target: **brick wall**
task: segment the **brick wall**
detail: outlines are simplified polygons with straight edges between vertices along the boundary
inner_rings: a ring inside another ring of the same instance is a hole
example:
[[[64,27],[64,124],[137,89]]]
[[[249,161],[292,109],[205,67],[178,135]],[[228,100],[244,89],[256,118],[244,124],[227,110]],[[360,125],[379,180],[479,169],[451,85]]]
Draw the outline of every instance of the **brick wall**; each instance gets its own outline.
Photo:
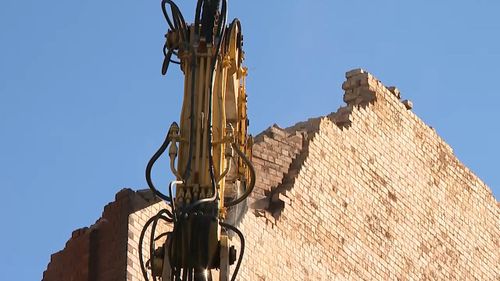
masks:
[[[274,125],[257,136],[255,140],[253,161],[257,172],[257,182],[254,193],[249,201],[249,209],[239,225],[245,235],[247,245],[239,280],[259,281],[302,280],[500,280],[500,206],[487,186],[456,158],[451,148],[428,126],[411,111],[412,102],[402,100],[398,88],[386,87],[370,74],[360,69],[348,72],[346,81],[343,85],[345,106],[329,115],[308,120],[284,129]],[[124,190],[117,194],[116,201],[106,207],[102,218],[94,226],[74,232],[63,251],[53,255],[43,281],[68,280],[142,280],[139,266],[137,245],[142,226],[165,205],[154,199],[149,192],[136,192]]]
[[[136,224],[141,224],[146,216],[152,217],[155,209],[159,209],[163,203],[159,203],[148,190],[135,192],[129,189],[124,189],[116,194],[115,201],[106,205],[101,217],[95,224],[88,228],[84,228],[74,231],[63,250],[52,255],[46,271],[43,274],[42,281],[106,281],[129,280],[143,280],[141,279],[133,279],[130,275],[137,276],[135,269],[139,261],[132,255],[138,253],[133,251],[137,248],[133,241],[138,237],[137,228],[143,229]],[[138,210],[143,210],[141,215],[137,216]]]
[[[143,227],[149,219],[156,215],[160,210],[168,207],[162,202],[160,202],[139,210],[129,215],[128,226],[127,265],[126,269],[127,275],[127,281],[144,281],[139,261],[139,250],[138,252],[139,238]],[[145,238],[143,244],[143,251],[142,253],[145,261],[149,259],[150,236],[151,234],[149,227],[145,233]],[[156,235],[157,236],[169,230],[165,224],[159,224],[157,228]],[[163,238],[154,243],[159,246],[164,243],[165,239]],[[148,279],[152,280],[151,276],[148,271]],[[124,278],[119,280],[125,280]]]
[[[43,280],[46,281],[71,280],[89,280],[89,240],[90,232],[88,228],[83,228],[74,231],[72,234],[71,239],[67,242],[64,250],[52,255],[47,269],[43,275]]]
[[[400,100],[400,92],[395,88],[387,88],[371,75],[361,70],[348,72],[344,85],[346,106],[327,116],[300,123],[288,129],[270,128],[274,136],[256,143],[257,148],[264,145],[267,151],[276,151],[284,147],[278,141],[289,135],[303,135],[303,146],[298,154],[295,148],[281,154],[291,156],[281,162],[289,169],[277,168],[284,173],[269,173],[267,165],[272,165],[276,160],[265,155],[256,162],[260,189],[266,190],[269,196],[260,200],[256,210],[246,215],[241,225],[246,236],[247,252],[242,268],[241,280],[408,280],[434,279],[445,280],[500,280],[500,209],[489,188],[457,159],[448,145],[428,126],[411,111],[411,102]]]

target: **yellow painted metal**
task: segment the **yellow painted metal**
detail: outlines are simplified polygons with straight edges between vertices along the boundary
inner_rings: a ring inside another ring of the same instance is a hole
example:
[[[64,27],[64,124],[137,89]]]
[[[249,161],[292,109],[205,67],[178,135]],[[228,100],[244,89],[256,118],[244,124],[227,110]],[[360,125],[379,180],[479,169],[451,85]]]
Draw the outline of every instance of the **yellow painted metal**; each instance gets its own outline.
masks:
[[[214,58],[216,47],[195,36],[194,27],[190,26],[191,34],[189,43],[179,50],[178,56],[181,63],[181,68],[185,76],[184,85],[184,96],[180,120],[180,134],[179,132],[177,167],[173,169],[175,176],[184,183],[177,186],[175,204],[181,207],[201,199],[211,197],[213,188],[210,173],[209,154],[213,154],[213,167],[219,195],[219,209],[222,218],[225,214],[224,203],[227,188],[234,189],[235,181],[249,178],[249,172],[248,168],[241,158],[231,165],[233,155],[231,145],[235,144],[250,160],[251,156],[251,141],[248,136],[247,101],[245,85],[245,79],[247,75],[247,69],[242,66],[243,54],[240,43],[241,33],[239,25],[233,24],[227,31],[218,56]],[[211,115],[209,117],[210,88],[212,88]],[[212,151],[209,151],[208,140],[211,128],[211,134]],[[217,60],[212,74],[213,59]],[[211,117],[212,123],[210,128],[208,121]],[[231,179],[226,180],[229,174]]]

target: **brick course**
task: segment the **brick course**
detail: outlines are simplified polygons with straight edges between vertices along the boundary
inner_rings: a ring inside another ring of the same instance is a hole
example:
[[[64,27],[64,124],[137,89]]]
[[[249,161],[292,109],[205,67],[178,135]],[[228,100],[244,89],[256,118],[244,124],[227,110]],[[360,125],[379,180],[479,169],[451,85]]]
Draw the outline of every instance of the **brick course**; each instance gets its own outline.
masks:
[[[345,106],[329,115],[308,120],[284,129],[274,125],[255,137],[253,161],[257,172],[257,182],[254,193],[249,201],[249,209],[239,225],[245,235],[247,246],[239,280],[500,280],[500,206],[487,186],[455,157],[451,148],[427,125],[411,111],[412,103],[401,99],[401,92],[395,87],[386,87],[372,75],[360,69],[347,72],[343,86]],[[63,251],[53,255],[43,280],[142,280],[138,262],[137,242],[143,224],[165,205],[153,199],[150,194],[126,190],[119,193],[115,202],[107,206],[101,220],[95,226],[75,232]]]

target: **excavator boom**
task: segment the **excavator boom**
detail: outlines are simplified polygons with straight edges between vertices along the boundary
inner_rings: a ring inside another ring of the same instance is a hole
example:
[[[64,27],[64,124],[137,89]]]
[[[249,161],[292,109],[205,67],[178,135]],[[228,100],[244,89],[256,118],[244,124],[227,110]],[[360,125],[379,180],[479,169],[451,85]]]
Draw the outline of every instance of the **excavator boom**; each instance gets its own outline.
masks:
[[[255,184],[255,174],[251,161],[252,138],[248,134],[247,99],[245,84],[247,69],[243,66],[244,54],[242,49],[243,39],[240,22],[236,19],[227,24],[227,0],[197,0],[194,23],[187,25],[179,8],[172,0],[162,0],[162,10],[169,26],[163,51],[164,55],[162,74],[166,74],[171,64],[178,64],[185,77],[182,109],[179,124],[174,122],[170,127],[165,141],[149,162],[146,169],[146,181],[157,196],[166,202],[170,208],[162,210],[145,225],[141,237],[139,253],[141,253],[146,230],[151,229],[149,260],[145,262],[141,254],[140,262],[145,280],[212,280],[214,275],[219,275],[219,281],[229,281],[230,264],[237,262],[230,280],[236,280],[244,249],[240,249],[240,257],[236,260],[236,250],[231,246],[230,231],[236,233],[240,240],[240,245],[244,247],[243,234],[227,221],[227,215],[236,205],[245,203]],[[167,149],[172,173],[175,178],[169,186],[166,194],[156,188],[151,178],[151,172],[154,165]],[[158,235],[167,238],[163,245],[155,245],[157,226],[164,223],[171,224],[171,231]]]

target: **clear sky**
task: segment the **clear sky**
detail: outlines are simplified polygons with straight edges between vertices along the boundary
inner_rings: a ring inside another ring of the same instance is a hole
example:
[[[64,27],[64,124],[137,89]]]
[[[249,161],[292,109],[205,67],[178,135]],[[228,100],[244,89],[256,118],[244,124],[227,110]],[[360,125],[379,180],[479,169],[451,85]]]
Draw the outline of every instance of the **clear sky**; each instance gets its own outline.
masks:
[[[105,204],[123,187],[145,188],[144,171],[146,163],[161,142],[172,121],[177,121],[181,105],[182,77],[174,66],[166,77],[161,77],[162,49],[166,25],[161,14],[159,1],[59,0],[1,0],[0,5],[0,171],[2,230],[0,234],[0,280],[40,280],[52,253],[62,249],[72,230],[92,224],[100,215]],[[500,88],[498,84],[500,77],[500,1],[438,1],[364,0],[358,1],[307,0],[275,1],[229,1],[230,17],[241,18],[245,36],[246,62],[250,72],[248,84],[251,131],[256,134],[274,123],[284,127],[308,118],[330,113],[343,104],[341,86],[346,70],[361,67],[367,69],[387,85],[397,85],[404,98],[414,101],[414,111],[453,147],[457,156],[492,188],[496,198],[500,198],[500,177],[498,169],[500,134]],[[188,20],[193,18],[195,0],[178,0]],[[171,178],[168,172],[156,172],[157,181],[165,185]],[[168,170],[166,164],[158,169]]]

